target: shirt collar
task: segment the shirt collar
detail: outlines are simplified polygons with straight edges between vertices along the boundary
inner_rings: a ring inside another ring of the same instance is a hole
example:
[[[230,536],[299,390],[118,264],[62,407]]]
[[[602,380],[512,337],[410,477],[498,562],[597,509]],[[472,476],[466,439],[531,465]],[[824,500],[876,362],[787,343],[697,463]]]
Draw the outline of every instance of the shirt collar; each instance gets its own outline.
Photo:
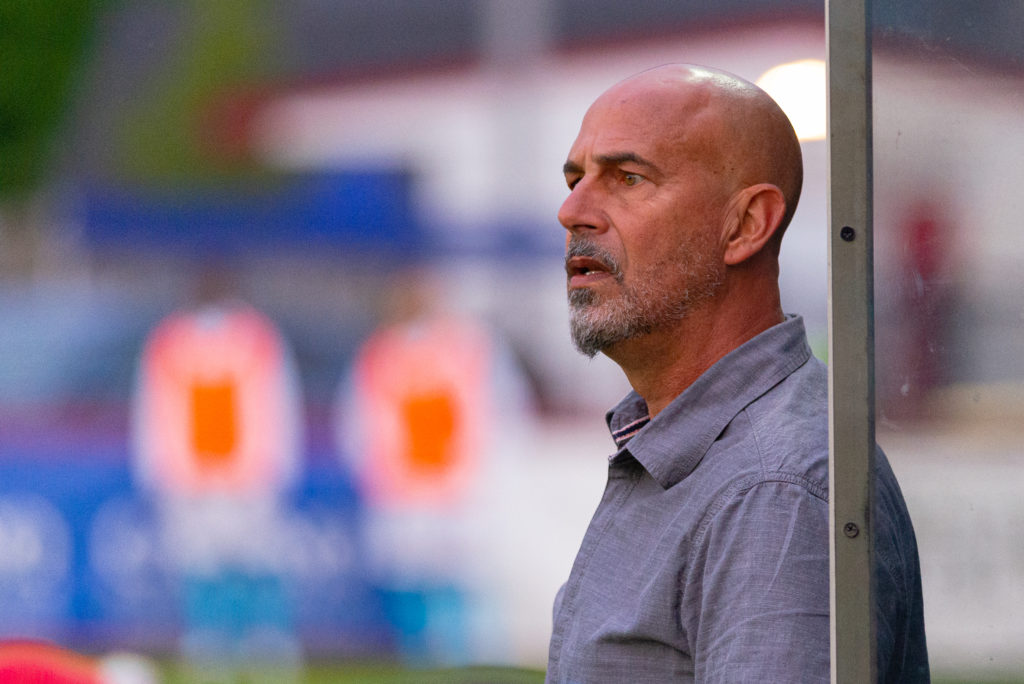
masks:
[[[665,488],[672,487],[692,472],[716,439],[738,413],[805,363],[811,356],[802,317],[790,315],[781,323],[763,332],[732,351],[714,364],[652,420],[648,415],[646,403],[636,392],[631,392],[619,404],[606,414],[606,421],[619,450],[614,457],[627,451]]]

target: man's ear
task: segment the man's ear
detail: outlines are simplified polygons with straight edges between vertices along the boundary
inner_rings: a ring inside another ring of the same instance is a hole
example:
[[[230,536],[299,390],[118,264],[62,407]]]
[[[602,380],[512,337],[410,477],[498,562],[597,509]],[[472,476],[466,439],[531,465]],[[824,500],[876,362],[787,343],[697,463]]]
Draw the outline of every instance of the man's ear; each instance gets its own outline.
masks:
[[[759,252],[772,237],[781,224],[786,211],[786,203],[782,191],[775,185],[764,183],[746,187],[735,195],[727,217],[728,223],[724,246],[724,261],[728,266],[740,264]]]

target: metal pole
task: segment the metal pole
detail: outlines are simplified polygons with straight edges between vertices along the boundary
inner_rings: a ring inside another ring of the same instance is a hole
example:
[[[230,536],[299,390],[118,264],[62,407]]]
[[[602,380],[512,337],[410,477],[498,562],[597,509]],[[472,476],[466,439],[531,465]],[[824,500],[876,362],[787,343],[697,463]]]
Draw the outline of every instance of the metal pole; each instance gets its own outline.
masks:
[[[828,69],[829,243],[829,390],[830,410],[831,678],[835,684],[868,684],[876,681],[875,632],[873,604],[873,464],[875,451],[872,223],[872,155],[870,13],[870,0],[826,0]]]

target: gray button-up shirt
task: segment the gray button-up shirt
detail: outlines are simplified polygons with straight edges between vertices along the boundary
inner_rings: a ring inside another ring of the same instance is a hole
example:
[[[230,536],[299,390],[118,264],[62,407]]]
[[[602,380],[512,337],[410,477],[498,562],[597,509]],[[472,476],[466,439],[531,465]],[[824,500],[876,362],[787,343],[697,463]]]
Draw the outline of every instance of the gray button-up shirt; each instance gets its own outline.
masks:
[[[801,318],[792,316],[722,358],[651,421],[644,401],[633,392],[606,416],[619,451],[610,458],[608,484],[556,605],[546,682],[565,684],[698,682],[812,682],[829,680],[829,606],[827,377],[825,367],[810,354]],[[875,532],[880,681],[928,681],[917,549],[903,497],[882,452],[878,454]]]

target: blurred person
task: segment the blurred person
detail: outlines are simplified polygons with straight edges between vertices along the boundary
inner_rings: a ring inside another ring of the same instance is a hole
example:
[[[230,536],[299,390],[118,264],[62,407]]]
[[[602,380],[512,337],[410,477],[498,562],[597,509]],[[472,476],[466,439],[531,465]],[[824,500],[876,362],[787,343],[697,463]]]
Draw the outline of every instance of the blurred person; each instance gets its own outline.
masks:
[[[284,495],[298,478],[301,437],[301,412],[298,380],[290,350],[273,321],[232,294],[224,273],[212,269],[202,275],[197,303],[167,315],[150,334],[140,357],[133,410],[133,434],[136,477],[146,493],[154,498],[161,522],[164,548],[180,583],[184,630],[181,647],[184,657],[202,667],[231,668],[270,663],[285,669],[297,667],[300,656],[287,596],[288,560],[281,552],[288,535]]]
[[[502,524],[501,470],[523,429],[530,403],[525,381],[501,339],[476,318],[447,310],[436,276],[420,266],[401,271],[383,292],[382,323],[364,340],[338,393],[337,436],[340,454],[353,473],[365,504],[367,562],[386,614],[394,628],[395,647],[402,659],[420,664],[459,664],[504,658],[510,635],[504,634],[499,618],[500,570],[493,567],[504,550],[496,547],[495,532]]]
[[[570,192],[557,216],[567,231],[566,269],[572,338],[583,355],[605,354],[621,367],[634,389],[605,416],[618,452],[610,456],[607,486],[565,584],[556,597],[546,682],[801,682],[830,680],[827,373],[809,349],[801,316],[783,314],[777,282],[780,242],[797,204],[803,177],[798,139],[782,110],[761,89],[728,73],[694,65],[666,65],[629,77],[602,94],[587,111],[563,169]],[[879,681],[929,681],[916,539],[900,490],[884,455],[878,451],[875,520]]]
[[[881,392],[883,415],[886,419],[913,421],[928,417],[933,411],[929,404],[937,390],[949,383],[947,370],[954,365],[949,357],[958,295],[955,286],[958,280],[954,260],[955,251],[951,233],[949,209],[927,198],[917,198],[905,208],[905,215],[895,226],[900,245],[889,256],[896,260],[897,274],[893,289],[892,305],[896,323],[891,326],[894,336],[895,355],[891,384]]]

